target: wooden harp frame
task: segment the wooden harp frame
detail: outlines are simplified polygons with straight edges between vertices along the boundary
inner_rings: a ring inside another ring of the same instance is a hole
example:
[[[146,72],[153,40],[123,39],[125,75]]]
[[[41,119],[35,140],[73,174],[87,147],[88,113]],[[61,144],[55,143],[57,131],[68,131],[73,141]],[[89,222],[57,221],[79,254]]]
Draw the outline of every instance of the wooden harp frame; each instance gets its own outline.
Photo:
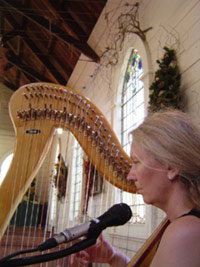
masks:
[[[43,163],[51,144],[56,128],[61,127],[68,130],[73,134],[92,163],[102,176],[113,185],[127,192],[136,193],[136,188],[134,183],[127,180],[127,176],[131,167],[131,161],[129,157],[123,149],[109,123],[100,110],[87,98],[78,92],[68,87],[51,83],[33,83],[20,87],[12,96],[9,103],[9,111],[16,135],[16,141],[14,155],[10,167],[4,180],[0,188],[0,237],[2,237],[17,207]],[[145,267],[149,265],[154,255],[158,243],[164,230],[170,222],[166,219],[155,232],[131,261],[127,267],[136,266]],[[148,255],[144,256],[148,252]]]
[[[14,156],[7,174],[0,188],[0,210],[2,211],[0,215],[0,236],[2,237],[9,222],[24,194],[30,185],[43,162],[51,144],[56,128],[61,127],[70,131],[76,138],[96,169],[100,172],[102,176],[115,186],[125,191],[132,192],[137,192],[134,183],[128,181],[126,178],[131,166],[131,162],[129,157],[122,148],[113,130],[103,114],[91,101],[81,94],[71,88],[55,84],[47,83],[34,83],[20,87],[12,96],[10,100],[9,107],[10,116],[12,120],[16,135],[16,142]]]

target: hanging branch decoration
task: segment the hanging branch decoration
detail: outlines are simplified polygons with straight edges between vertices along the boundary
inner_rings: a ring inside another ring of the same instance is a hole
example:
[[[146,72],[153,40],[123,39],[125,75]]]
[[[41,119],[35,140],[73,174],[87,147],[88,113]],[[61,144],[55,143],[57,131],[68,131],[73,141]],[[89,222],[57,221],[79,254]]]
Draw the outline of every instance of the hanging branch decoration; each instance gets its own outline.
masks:
[[[154,81],[150,87],[150,89],[149,112],[154,112],[160,110],[164,108],[172,107],[176,109],[181,109],[181,100],[180,87],[181,77],[177,63],[176,55],[174,50],[167,47],[163,47],[165,51],[164,56],[161,60],[157,60],[159,67],[155,74]]]
[[[91,86],[91,80],[97,84],[99,74],[107,84],[108,88],[111,88],[110,79],[108,68],[117,65],[119,58],[121,49],[122,50],[124,42],[126,37],[134,34],[140,37],[143,42],[146,42],[146,33],[153,28],[149,27],[145,29],[142,29],[139,18],[139,4],[137,1],[135,4],[123,3],[126,1],[121,1],[122,5],[115,8],[105,13],[105,18],[107,26],[106,30],[108,30],[106,41],[107,43],[100,57],[100,64],[96,64],[95,70],[88,81],[88,84],[83,87],[83,90]],[[119,16],[114,20],[116,12]],[[119,9],[121,12],[119,14]]]
[[[114,25],[117,25],[116,30],[115,29],[113,33],[113,27],[112,29],[112,33],[108,36],[113,36],[112,45],[107,47],[101,56],[101,61],[106,61],[105,65],[115,65],[118,63],[119,53],[122,49],[125,38],[127,34],[134,34],[138,35],[144,42],[146,39],[146,35],[145,37],[146,32],[147,32],[153,28],[149,27],[143,30],[141,29],[138,12],[139,8],[139,3],[137,2],[136,4],[131,4],[127,3],[126,2],[125,7],[130,9],[124,13],[121,13],[117,19],[114,23]],[[106,13],[105,18],[107,21],[108,24],[109,22],[109,17],[110,13]]]

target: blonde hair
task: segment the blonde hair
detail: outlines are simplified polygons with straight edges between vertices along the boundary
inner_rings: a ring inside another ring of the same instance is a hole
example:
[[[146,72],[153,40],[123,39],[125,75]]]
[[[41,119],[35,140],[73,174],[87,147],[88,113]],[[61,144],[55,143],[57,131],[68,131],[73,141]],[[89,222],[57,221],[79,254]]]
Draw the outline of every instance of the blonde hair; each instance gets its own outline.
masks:
[[[177,110],[167,110],[158,112],[146,118],[144,122],[136,129],[132,133],[134,143],[151,154],[156,160],[173,168],[179,169],[179,178],[189,191],[191,199],[198,209],[200,209],[200,129],[193,123],[191,118],[187,114]]]

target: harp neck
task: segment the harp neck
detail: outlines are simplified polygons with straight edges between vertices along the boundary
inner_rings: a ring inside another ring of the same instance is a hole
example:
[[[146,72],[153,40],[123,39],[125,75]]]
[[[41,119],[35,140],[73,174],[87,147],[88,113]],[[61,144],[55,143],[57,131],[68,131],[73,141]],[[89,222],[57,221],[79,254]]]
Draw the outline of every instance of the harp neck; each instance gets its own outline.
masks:
[[[102,176],[115,186],[125,191],[135,193],[136,189],[134,184],[126,179],[131,166],[130,159],[121,146],[116,136],[109,123],[99,109],[88,99],[74,90],[70,88],[54,84],[42,83],[36,83],[23,86],[16,91],[12,96],[9,105],[9,110],[10,114],[16,134],[16,140],[15,153],[9,170],[0,188],[0,208],[4,211],[0,216],[0,234],[2,236],[16,208],[20,202],[24,194],[30,185],[43,162],[51,144],[53,135],[57,127],[61,127],[70,131],[74,135],[92,163]]]

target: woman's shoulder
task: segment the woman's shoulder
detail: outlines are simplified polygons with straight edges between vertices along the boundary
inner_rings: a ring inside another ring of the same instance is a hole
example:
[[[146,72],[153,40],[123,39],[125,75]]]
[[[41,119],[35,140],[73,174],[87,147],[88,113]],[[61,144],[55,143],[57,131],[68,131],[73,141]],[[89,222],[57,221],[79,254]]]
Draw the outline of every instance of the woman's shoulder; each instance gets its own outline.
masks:
[[[177,242],[185,239],[186,237],[188,241],[192,238],[197,239],[195,238],[200,238],[200,218],[197,217],[192,215],[187,215],[189,216],[184,216],[177,219],[172,222],[167,228],[163,237],[163,239],[167,239],[168,241],[176,239]]]
[[[189,215],[185,216],[182,216],[176,219],[172,222],[170,223],[168,228],[167,229],[171,231],[177,230],[179,229],[181,230],[179,231],[184,230],[199,227],[200,223],[200,218],[197,217],[193,215]],[[199,230],[200,232],[200,229]]]
[[[200,248],[199,244],[200,236],[200,219],[194,216],[185,216],[177,219],[170,223],[170,224],[165,231],[163,235],[154,260],[152,266],[191,266],[191,267],[195,266],[199,266],[200,258]],[[177,265],[177,261],[179,264]]]
[[[165,248],[170,246],[170,252],[172,250],[171,249],[175,249],[178,254],[178,252],[183,253],[183,251],[185,255],[191,253],[192,255],[195,245],[197,246],[199,255],[199,260],[200,258],[200,248],[199,244],[200,236],[200,219],[194,216],[190,215],[188,216],[181,217],[173,221],[167,228],[163,236],[162,243],[163,241],[163,247],[166,247]]]

